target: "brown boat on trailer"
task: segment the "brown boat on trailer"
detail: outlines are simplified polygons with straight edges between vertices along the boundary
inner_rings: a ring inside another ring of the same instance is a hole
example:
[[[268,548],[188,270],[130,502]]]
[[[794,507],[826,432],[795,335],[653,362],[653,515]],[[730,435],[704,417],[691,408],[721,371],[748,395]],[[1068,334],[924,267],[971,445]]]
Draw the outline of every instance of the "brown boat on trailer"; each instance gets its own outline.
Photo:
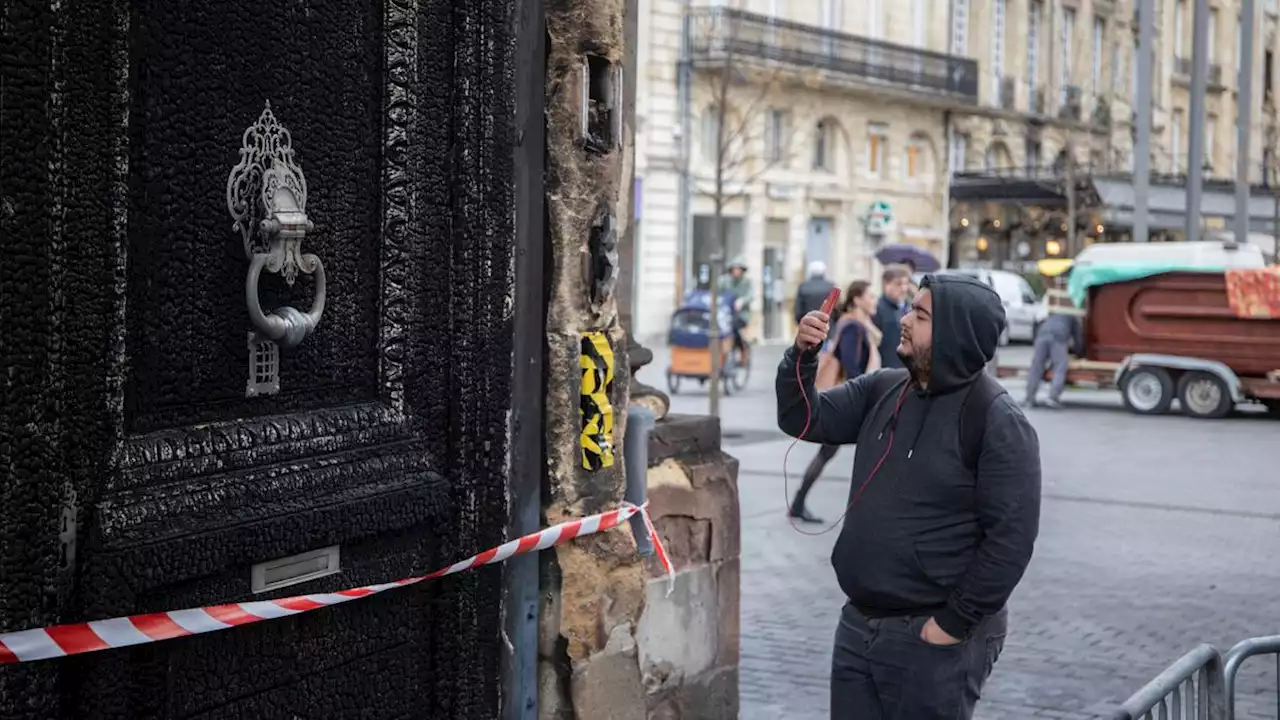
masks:
[[[1213,272],[1170,272],[1091,288],[1085,321],[1085,357],[1071,360],[1068,375],[1069,384],[1119,388],[1127,408],[1139,414],[1164,414],[1177,398],[1184,413],[1199,417],[1223,417],[1240,403],[1259,403],[1280,414],[1280,319],[1239,318],[1229,302],[1225,271]],[[1026,369],[998,366],[999,377],[1026,375]]]

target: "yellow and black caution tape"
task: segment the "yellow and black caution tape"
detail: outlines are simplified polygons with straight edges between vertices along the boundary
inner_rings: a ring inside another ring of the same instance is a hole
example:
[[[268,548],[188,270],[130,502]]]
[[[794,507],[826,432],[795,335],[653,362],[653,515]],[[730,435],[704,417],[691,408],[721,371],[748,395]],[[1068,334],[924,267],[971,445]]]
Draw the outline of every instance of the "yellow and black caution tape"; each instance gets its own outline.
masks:
[[[613,409],[609,397],[613,389],[614,371],[614,355],[604,332],[587,332],[581,338],[580,367],[582,374],[580,397],[580,413],[582,420],[581,442],[583,467],[591,471],[612,467],[614,463],[613,439]]]

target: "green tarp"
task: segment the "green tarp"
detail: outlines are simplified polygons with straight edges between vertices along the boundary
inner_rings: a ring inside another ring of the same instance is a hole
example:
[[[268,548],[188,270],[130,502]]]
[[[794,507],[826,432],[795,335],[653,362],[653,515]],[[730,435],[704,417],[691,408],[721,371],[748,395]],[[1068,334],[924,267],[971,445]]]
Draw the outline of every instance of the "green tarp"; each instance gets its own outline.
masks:
[[[1072,268],[1068,283],[1068,289],[1073,303],[1078,307],[1083,308],[1087,299],[1089,288],[1100,285],[1128,281],[1168,272],[1224,272],[1228,268],[1224,265],[1208,265],[1201,263],[1135,263],[1117,264],[1077,264]]]

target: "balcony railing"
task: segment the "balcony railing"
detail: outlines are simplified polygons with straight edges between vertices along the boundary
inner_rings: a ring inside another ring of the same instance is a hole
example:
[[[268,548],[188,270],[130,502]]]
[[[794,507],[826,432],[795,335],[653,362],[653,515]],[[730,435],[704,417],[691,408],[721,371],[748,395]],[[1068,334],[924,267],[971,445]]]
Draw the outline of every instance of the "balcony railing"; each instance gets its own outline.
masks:
[[[692,58],[697,62],[729,62],[734,56],[747,60],[762,60],[805,69],[818,70],[872,84],[880,84],[977,103],[979,80],[977,63],[969,59],[871,39],[728,8],[704,8],[692,12]]]
[[[1174,73],[1183,82],[1189,82],[1192,70],[1192,59],[1185,57],[1175,57],[1174,62]],[[1210,63],[1207,69],[1207,84],[1211,86],[1222,86],[1222,69],[1220,65],[1216,63]]]

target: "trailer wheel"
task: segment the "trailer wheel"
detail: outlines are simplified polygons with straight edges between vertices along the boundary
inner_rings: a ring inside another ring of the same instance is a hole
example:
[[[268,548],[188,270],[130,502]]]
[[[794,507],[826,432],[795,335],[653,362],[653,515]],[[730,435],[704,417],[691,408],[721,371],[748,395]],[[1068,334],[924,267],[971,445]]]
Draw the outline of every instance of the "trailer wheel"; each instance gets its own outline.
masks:
[[[1215,419],[1226,416],[1231,410],[1234,404],[1228,387],[1220,378],[1210,373],[1199,371],[1193,371],[1184,375],[1179,382],[1179,396],[1184,412],[1194,417]]]
[[[678,394],[680,386],[680,376],[669,370],[666,375],[668,389],[672,396]]]
[[[1124,404],[1131,412],[1146,415],[1157,415],[1167,413],[1174,398],[1174,385],[1168,372],[1159,367],[1139,367],[1127,373],[1122,383],[1121,391]]]

